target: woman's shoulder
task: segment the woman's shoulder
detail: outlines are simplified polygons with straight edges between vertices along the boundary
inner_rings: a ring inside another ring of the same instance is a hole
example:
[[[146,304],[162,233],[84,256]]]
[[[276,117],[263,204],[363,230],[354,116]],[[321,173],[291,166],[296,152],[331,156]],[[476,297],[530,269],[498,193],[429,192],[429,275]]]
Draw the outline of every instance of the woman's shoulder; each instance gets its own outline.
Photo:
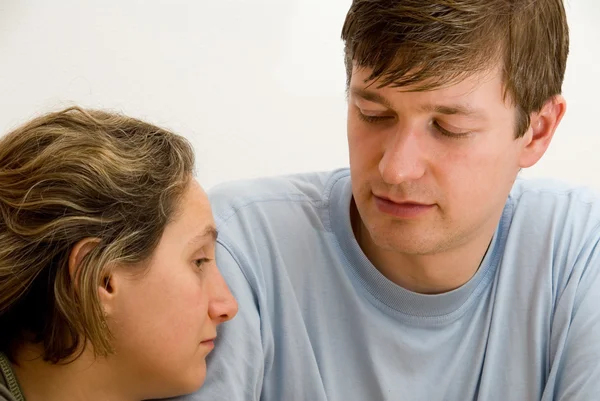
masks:
[[[8,389],[5,384],[4,381],[4,377],[0,375],[0,401],[16,401],[16,399]]]
[[[0,401],[19,401],[24,400],[23,396],[20,393],[17,382],[7,357],[2,353],[0,353]],[[14,390],[19,392],[20,396],[18,397],[10,390],[11,386]]]

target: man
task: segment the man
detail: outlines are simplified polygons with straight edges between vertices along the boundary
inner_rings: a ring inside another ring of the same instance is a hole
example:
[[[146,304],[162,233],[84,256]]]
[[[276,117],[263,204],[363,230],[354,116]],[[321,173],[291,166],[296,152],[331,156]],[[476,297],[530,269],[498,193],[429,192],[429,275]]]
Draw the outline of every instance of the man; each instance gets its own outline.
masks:
[[[221,328],[216,349],[209,360],[206,386],[185,400],[269,401],[382,400],[565,400],[592,401],[600,398],[600,209],[597,197],[587,191],[548,181],[516,179],[519,171],[536,163],[545,152],[567,106],[560,94],[568,50],[568,31],[562,0],[513,1],[501,0],[353,0],[343,28],[348,78],[348,137],[351,169],[227,184],[211,192],[220,233],[217,262],[239,302],[239,315]]]

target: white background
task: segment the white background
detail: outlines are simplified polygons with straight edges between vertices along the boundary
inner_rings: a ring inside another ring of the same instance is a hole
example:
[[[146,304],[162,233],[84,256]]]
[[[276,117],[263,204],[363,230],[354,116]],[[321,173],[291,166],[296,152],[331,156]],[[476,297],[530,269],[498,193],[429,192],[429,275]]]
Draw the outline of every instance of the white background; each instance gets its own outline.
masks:
[[[302,171],[331,169],[347,165],[347,148],[345,140],[345,76],[340,30],[351,0],[53,0],[0,0],[0,132],[4,133],[36,114],[74,104],[116,110],[162,125],[186,136],[193,142],[198,158],[198,177],[206,188],[225,180]],[[551,176],[600,188],[600,156],[600,114],[598,65],[600,61],[600,3],[596,0],[566,0],[571,32],[571,51],[564,88],[568,104],[568,112],[548,153],[539,164],[524,173],[530,176]]]

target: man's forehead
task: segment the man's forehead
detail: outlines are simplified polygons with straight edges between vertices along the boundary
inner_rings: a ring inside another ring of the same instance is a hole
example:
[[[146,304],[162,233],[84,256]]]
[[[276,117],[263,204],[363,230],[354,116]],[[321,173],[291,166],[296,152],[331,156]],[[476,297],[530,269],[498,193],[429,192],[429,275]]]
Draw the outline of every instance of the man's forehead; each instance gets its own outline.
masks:
[[[501,75],[498,71],[484,71],[467,75],[460,81],[425,90],[419,89],[419,85],[412,86],[396,87],[392,84],[383,86],[379,83],[380,79],[368,80],[373,70],[366,68],[355,68],[356,75],[353,74],[348,90],[350,96],[357,97],[384,105],[391,109],[397,92],[416,92],[423,93],[424,103],[419,107],[424,111],[433,111],[443,114],[457,114],[481,117],[482,111],[476,106],[483,101],[488,102],[493,98],[504,103],[504,90]]]
[[[350,84],[353,87],[375,90],[385,88],[393,88],[398,90],[407,92],[416,91],[423,91],[421,87],[431,87],[426,91],[434,91],[445,90],[455,88],[462,91],[466,94],[475,90],[482,85],[493,80],[497,80],[502,83],[503,74],[500,67],[495,66],[488,69],[466,73],[462,75],[450,75],[447,77],[437,77],[410,85],[406,86],[397,86],[393,83],[383,84],[386,78],[385,74],[372,78],[373,69],[369,67],[364,67],[353,65],[352,74]]]

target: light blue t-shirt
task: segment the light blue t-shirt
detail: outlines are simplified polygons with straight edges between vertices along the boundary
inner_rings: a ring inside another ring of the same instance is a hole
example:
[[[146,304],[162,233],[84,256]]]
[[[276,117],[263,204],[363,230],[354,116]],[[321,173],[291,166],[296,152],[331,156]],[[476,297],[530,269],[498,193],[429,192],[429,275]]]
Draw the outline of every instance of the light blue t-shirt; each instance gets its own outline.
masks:
[[[181,399],[187,400],[226,401],[372,401],[379,400],[426,401],[534,401],[600,401],[600,202],[592,192],[547,181],[516,180],[489,249],[477,273],[461,288],[441,295],[423,295],[401,288],[384,277],[368,260],[354,238],[350,220],[351,184],[347,169],[333,172],[256,180],[222,185],[210,193],[219,232],[217,262],[239,303],[239,315],[221,326],[216,348],[209,357],[207,382],[199,392]]]

